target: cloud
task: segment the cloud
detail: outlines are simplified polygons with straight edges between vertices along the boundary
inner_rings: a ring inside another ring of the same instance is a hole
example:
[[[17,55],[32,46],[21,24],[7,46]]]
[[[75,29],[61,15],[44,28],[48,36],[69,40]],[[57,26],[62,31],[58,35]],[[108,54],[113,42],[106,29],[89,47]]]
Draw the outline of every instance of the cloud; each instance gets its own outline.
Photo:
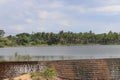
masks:
[[[29,18],[25,20],[27,23],[33,23],[35,22],[31,19]]]
[[[70,25],[72,21],[70,20],[66,20],[68,19],[64,20],[60,20],[57,22],[60,26],[61,24],[62,29],[64,27],[67,27],[67,29]]]
[[[6,26],[5,29],[6,30],[16,32],[30,32],[35,31],[33,32],[42,31],[47,31],[45,32],[54,31],[64,30],[77,31],[85,31],[94,30],[100,32],[111,29],[115,30],[114,28],[114,26],[118,26],[116,27],[117,29],[119,25],[118,23],[119,18],[115,19],[115,17],[113,20],[114,15],[120,15],[120,0],[81,0],[75,0],[73,3],[66,0],[8,0],[0,0],[0,4],[4,5],[5,6],[0,6],[0,23]],[[110,22],[114,23],[114,24],[108,25]],[[106,19],[106,21],[102,19],[104,14],[104,19]],[[107,27],[107,26],[111,26],[112,27]],[[109,21],[108,19],[109,16]],[[79,2],[81,1],[81,3]],[[116,20],[117,22],[115,22]],[[90,2],[92,3],[89,3]],[[97,23],[98,22],[100,23]]]
[[[50,8],[62,8],[66,6],[64,6],[65,4],[63,2],[58,0],[59,1],[55,1],[50,4],[49,5]]]
[[[68,10],[76,11],[83,14],[87,12],[88,12],[88,8],[81,6],[74,5],[73,7],[73,5],[71,6],[71,5],[66,8]]]
[[[40,6],[38,6],[41,10],[41,8],[48,9],[57,9],[65,7],[65,5],[63,1],[61,0],[38,0],[40,1],[39,4],[36,4]]]
[[[21,25],[15,25],[8,27],[13,30],[20,31],[21,31],[25,30],[25,26]]]
[[[37,31],[42,32],[46,31],[46,28],[44,27],[37,27]]]
[[[49,11],[45,10],[47,11],[44,10],[42,12],[41,10],[38,14],[39,18],[42,19],[59,19],[65,17],[65,14],[61,12],[57,11]]]
[[[40,11],[38,15],[40,19],[45,19],[49,17],[49,15],[50,17],[49,12],[45,11]]]
[[[117,4],[120,4],[120,0],[93,0],[93,1],[103,5],[110,5],[115,4],[113,5]]]
[[[25,0],[22,2],[22,6],[23,4],[24,6],[32,8],[36,6],[35,2],[32,0]]]
[[[110,6],[106,6],[102,7],[91,8],[91,11],[96,12],[101,12],[105,13],[112,14],[116,15],[120,13],[120,5],[114,5]]]
[[[14,0],[9,1],[11,0],[7,1],[9,0],[0,0],[0,4],[5,4],[10,2]]]
[[[119,15],[120,11],[120,5],[113,5],[109,6],[104,6],[94,7],[96,6],[92,7],[88,7],[78,6],[69,6],[68,9],[70,9],[70,10],[79,12],[81,14],[96,14],[97,16],[97,14],[101,15],[99,14],[104,15]]]

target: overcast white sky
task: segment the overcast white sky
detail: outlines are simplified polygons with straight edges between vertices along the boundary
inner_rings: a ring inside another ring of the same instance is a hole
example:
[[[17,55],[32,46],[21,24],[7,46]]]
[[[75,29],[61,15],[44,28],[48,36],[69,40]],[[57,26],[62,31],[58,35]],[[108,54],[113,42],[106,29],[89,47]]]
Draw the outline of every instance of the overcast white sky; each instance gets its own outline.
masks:
[[[120,0],[0,0],[0,29],[6,30],[5,31],[7,35],[12,35],[17,33],[26,32],[32,33],[33,32],[39,32],[43,31],[48,32],[57,32],[61,30],[67,31],[78,32],[87,32],[90,30],[91,30],[96,33],[100,33],[107,32],[110,30],[117,32],[120,32]]]

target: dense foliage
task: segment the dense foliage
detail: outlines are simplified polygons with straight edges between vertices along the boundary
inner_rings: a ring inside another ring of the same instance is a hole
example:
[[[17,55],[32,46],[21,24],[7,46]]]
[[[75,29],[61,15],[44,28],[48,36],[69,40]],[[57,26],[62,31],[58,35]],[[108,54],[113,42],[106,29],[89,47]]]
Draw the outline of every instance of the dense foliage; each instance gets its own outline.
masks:
[[[106,45],[111,44],[120,44],[120,33],[110,31],[107,33],[96,34],[91,31],[83,33],[82,32],[78,33],[74,33],[69,31],[67,32],[61,31],[58,33],[53,33],[39,32],[30,34],[28,33],[21,33],[14,36],[10,35],[6,37],[3,37],[4,32],[1,32],[0,35],[1,35],[0,38],[0,47],[7,46],[32,46],[36,45],[34,46],[39,45],[68,45],[75,44],[73,45],[79,44],[77,45],[84,44],[102,44]]]

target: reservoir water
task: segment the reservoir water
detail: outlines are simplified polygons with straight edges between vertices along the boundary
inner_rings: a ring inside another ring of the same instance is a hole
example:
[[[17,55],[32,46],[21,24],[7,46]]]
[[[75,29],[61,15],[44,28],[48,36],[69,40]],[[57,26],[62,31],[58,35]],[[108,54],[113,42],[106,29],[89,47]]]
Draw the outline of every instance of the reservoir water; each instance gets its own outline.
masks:
[[[40,47],[12,47],[4,48],[0,48],[0,55],[5,56],[14,55],[15,52],[16,54],[16,52],[22,55],[24,55],[28,54],[32,56],[67,56],[71,57],[70,56],[74,57],[78,59],[80,58],[84,59],[93,58],[120,58],[120,45],[95,45],[91,46],[92,45],[88,46],[46,46],[42,47],[44,46]]]

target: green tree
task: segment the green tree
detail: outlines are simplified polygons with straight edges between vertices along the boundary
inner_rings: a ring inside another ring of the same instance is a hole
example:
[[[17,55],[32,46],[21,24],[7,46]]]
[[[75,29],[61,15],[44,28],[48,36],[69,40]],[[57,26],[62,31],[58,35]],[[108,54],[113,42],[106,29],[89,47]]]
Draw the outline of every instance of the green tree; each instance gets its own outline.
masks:
[[[0,37],[3,37],[5,33],[4,30],[0,30]]]

